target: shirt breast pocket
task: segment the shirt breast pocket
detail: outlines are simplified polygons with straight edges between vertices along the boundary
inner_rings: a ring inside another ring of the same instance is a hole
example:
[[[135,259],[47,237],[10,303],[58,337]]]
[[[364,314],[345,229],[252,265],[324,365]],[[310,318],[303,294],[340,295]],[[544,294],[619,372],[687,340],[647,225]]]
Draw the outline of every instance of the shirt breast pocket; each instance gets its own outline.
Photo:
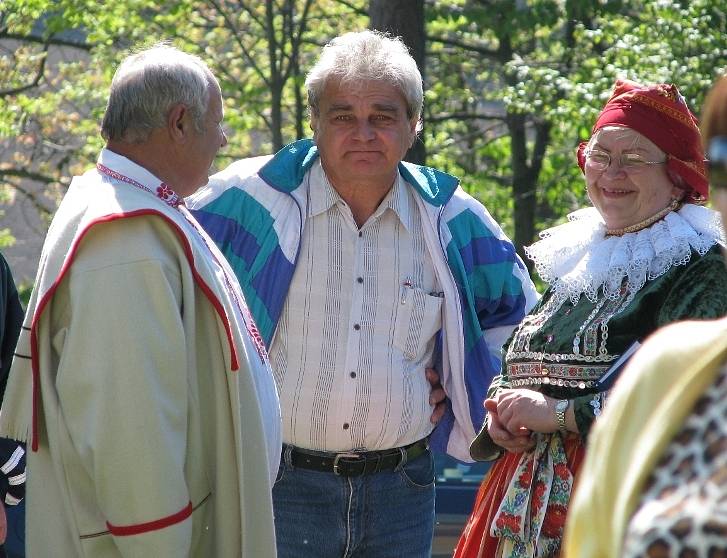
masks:
[[[394,344],[404,355],[409,360],[417,360],[423,356],[429,342],[441,328],[441,314],[443,298],[441,295],[428,294],[419,288],[406,286],[402,288],[401,298],[398,305],[396,319],[394,337]]]

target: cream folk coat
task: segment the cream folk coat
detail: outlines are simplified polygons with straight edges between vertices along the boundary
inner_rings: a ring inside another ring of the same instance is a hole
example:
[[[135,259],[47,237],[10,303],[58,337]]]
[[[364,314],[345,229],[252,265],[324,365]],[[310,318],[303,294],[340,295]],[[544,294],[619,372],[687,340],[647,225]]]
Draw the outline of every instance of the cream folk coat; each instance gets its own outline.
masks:
[[[264,348],[260,352],[235,310],[234,289],[225,286],[221,268],[213,259],[203,239],[181,213],[148,192],[92,171],[74,180],[57,213],[46,240],[36,284],[9,381],[0,423],[3,435],[28,440],[27,549],[28,557],[274,557],[275,545],[271,495],[271,472],[275,471],[280,450],[279,425],[263,424],[271,403]],[[151,180],[149,173],[126,160],[128,170],[140,182]]]

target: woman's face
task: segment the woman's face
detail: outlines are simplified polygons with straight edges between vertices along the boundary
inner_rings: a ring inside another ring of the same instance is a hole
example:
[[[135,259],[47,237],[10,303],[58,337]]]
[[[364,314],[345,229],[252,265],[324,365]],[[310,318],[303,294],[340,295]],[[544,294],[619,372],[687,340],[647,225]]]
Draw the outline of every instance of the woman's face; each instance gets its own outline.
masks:
[[[589,198],[604,220],[608,229],[624,228],[641,222],[668,206],[673,198],[682,198],[683,191],[673,185],[667,173],[665,164],[629,164],[632,160],[654,163],[665,163],[666,155],[656,145],[643,135],[629,128],[608,126],[596,131],[588,146],[592,156],[586,157],[585,174]],[[597,157],[602,160],[610,157],[610,164],[603,170],[596,162]]]

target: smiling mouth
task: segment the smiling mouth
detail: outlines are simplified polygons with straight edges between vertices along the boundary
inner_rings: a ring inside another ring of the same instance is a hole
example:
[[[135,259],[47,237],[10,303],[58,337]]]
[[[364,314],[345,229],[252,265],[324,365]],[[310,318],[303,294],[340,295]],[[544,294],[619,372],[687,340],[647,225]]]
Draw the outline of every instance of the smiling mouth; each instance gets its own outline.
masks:
[[[607,196],[612,195],[619,196],[633,193],[633,191],[629,190],[616,189],[612,188],[601,188],[602,193]]]

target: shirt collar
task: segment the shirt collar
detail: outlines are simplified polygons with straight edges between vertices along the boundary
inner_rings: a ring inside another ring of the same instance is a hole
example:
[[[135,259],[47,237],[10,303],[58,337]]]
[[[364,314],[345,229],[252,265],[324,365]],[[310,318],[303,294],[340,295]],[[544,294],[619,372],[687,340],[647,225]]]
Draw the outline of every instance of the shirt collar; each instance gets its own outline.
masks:
[[[169,204],[175,207],[183,203],[183,198],[170,187],[152,173],[143,167],[127,158],[106,148],[101,150],[97,163],[116,173],[144,186],[152,194]]]
[[[147,186],[155,189],[162,181],[143,167],[125,157],[106,148],[102,149],[98,158],[99,163],[112,170]]]
[[[335,205],[345,203],[341,197],[331,184],[326,175],[319,160],[312,167],[309,174],[310,178],[308,217],[313,217],[325,212]],[[412,229],[412,223],[410,191],[398,170],[392,188],[374,213],[374,217],[380,215],[387,209],[391,209],[410,233]]]
[[[309,174],[310,184],[309,193],[308,216],[313,217],[325,212],[335,205],[344,203],[338,192],[334,189],[327,177],[323,169],[319,159],[312,166]]]

